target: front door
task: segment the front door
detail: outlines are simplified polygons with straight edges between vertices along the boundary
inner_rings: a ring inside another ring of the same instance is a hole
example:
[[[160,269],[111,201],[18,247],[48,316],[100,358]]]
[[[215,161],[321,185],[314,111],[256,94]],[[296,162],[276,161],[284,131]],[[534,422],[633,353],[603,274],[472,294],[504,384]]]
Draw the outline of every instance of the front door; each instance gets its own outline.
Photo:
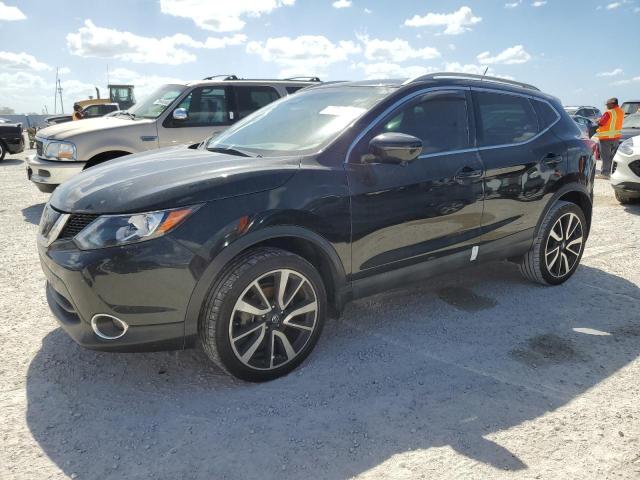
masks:
[[[403,105],[383,119],[359,141],[353,150],[347,168],[352,198],[353,279],[358,279],[380,272],[412,264],[471,247],[474,238],[479,235],[483,210],[483,165],[472,141],[473,133],[470,128],[468,90],[451,90],[429,92]],[[368,144],[373,137],[383,132],[400,132],[420,138],[424,144],[420,158],[406,164],[363,163],[360,158],[368,153]]]
[[[225,129],[233,122],[233,116],[229,101],[230,95],[230,88],[222,86],[206,86],[193,88],[168,114],[158,129],[160,147],[164,147],[185,144],[189,145],[199,143],[208,137]],[[187,119],[178,120],[173,117],[173,113],[178,108],[185,109],[187,113]]]

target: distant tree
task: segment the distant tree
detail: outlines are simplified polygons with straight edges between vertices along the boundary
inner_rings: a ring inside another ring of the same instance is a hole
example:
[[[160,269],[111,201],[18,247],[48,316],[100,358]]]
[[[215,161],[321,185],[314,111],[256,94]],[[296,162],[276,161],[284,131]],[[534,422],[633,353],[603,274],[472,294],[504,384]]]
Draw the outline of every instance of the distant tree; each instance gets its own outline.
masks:
[[[0,114],[12,115],[15,114],[15,110],[9,107],[0,107]]]

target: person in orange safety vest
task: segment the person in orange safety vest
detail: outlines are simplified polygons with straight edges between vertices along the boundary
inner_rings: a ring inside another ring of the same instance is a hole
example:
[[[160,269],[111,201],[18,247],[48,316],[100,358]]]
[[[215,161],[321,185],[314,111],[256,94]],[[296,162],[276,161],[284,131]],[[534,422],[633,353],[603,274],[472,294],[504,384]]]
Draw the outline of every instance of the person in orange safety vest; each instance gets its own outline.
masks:
[[[617,98],[612,98],[606,101],[607,110],[598,121],[599,127],[596,132],[596,136],[599,140],[600,148],[600,154],[602,161],[601,178],[609,178],[611,172],[612,162],[620,142],[622,126],[624,118],[624,112],[619,106]]]

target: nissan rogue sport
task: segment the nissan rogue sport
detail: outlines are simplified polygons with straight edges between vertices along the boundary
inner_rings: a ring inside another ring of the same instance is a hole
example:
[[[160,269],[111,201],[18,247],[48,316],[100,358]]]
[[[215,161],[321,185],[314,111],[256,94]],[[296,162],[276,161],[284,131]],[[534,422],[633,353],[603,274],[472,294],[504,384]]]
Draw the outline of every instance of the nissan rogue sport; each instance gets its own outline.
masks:
[[[212,361],[231,374],[248,381],[264,381],[284,375],[302,362],[315,346],[327,316],[340,314],[345,302],[476,263],[507,259],[519,263],[524,277],[544,285],[558,285],[569,279],[578,268],[590,228],[595,167],[592,150],[558,100],[528,85],[500,79],[457,74],[432,74],[411,80],[328,84],[310,88],[277,101],[242,120],[210,141],[201,149],[168,149],[129,156],[83,172],[56,189],[42,216],[38,242],[48,301],[63,328],[80,345],[97,350],[128,351],[186,348],[200,344]]]

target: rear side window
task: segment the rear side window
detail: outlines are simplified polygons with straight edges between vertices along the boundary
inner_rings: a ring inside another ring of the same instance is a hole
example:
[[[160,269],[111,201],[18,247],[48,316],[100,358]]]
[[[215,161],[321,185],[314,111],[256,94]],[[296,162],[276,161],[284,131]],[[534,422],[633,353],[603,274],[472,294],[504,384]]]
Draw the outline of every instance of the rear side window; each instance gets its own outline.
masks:
[[[539,132],[537,118],[532,105],[527,98],[517,95],[483,92],[474,92],[474,100],[476,108],[478,140],[480,146],[493,146],[515,144],[524,142],[534,137]]]
[[[236,107],[239,119],[242,119],[255,111],[267,105],[280,98],[276,90],[270,87],[262,86],[242,86],[238,87],[234,87],[236,94]]]
[[[455,92],[427,94],[417,101],[411,103],[385,123],[380,133],[389,132],[397,132],[412,135],[422,140],[423,144],[422,154],[430,154],[465,149],[470,147],[466,97],[464,93]]]
[[[305,87],[300,86],[298,87],[285,87],[288,94],[292,94]]]
[[[558,115],[556,112],[548,103],[534,99],[532,102],[533,105],[538,118],[540,130],[543,130],[549,127],[553,124],[558,120]],[[581,120],[582,123],[587,123],[583,120]]]

